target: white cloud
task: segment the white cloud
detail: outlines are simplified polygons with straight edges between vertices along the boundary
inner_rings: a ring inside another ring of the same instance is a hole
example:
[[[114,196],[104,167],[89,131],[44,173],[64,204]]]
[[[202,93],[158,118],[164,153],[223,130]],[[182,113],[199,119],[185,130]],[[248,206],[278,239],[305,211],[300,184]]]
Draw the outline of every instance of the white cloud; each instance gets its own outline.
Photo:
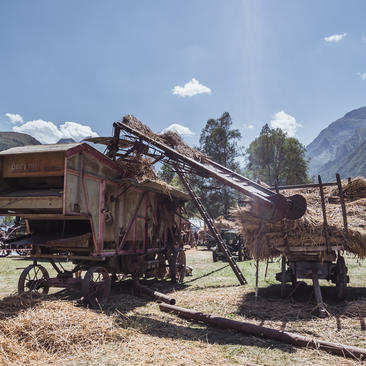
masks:
[[[336,34],[325,37],[324,38],[325,41],[331,43],[335,43],[339,42],[348,35],[346,34],[348,33],[344,33],[342,34]]]
[[[286,132],[287,132],[288,136],[290,137],[294,137],[296,133],[297,128],[302,127],[302,125],[296,121],[296,119],[292,116],[288,114],[283,111],[280,111],[275,114],[273,118],[275,118],[274,119],[270,121],[272,129],[273,128],[279,128]]]
[[[5,116],[9,118],[10,122],[14,124],[17,123],[23,123],[23,119],[21,115],[17,114],[10,113],[6,113]]]
[[[32,120],[34,121],[29,121],[24,124],[20,126],[14,126],[13,131],[22,133],[26,133],[32,136],[38,140],[42,143],[50,144],[58,142],[62,138],[71,138],[77,141],[87,137],[96,137],[99,135],[95,132],[88,126],[73,122],[66,122],[58,127],[54,123],[49,121],[39,120]]]
[[[186,136],[192,136],[195,134],[189,128],[176,123],[174,123],[169,126],[161,131],[161,133],[165,133],[168,131],[172,131],[178,133],[179,135]]]
[[[249,124],[247,128],[249,129],[253,129],[255,127],[253,126],[255,125]]]
[[[362,80],[366,80],[366,72],[362,72],[364,73],[358,73],[358,74]]]
[[[361,40],[363,41],[361,42],[366,42],[366,36],[363,36]]]
[[[62,137],[65,138],[71,138],[75,140],[75,141],[79,141],[85,138],[90,137],[98,137],[98,134],[92,130],[90,126],[84,125],[74,122],[65,122],[64,124],[60,125],[60,132],[62,133]]]
[[[191,97],[198,94],[209,94],[211,93],[211,89],[199,83],[199,81],[194,78],[193,78],[182,87],[177,85],[172,90],[173,94],[176,95],[183,97]]]

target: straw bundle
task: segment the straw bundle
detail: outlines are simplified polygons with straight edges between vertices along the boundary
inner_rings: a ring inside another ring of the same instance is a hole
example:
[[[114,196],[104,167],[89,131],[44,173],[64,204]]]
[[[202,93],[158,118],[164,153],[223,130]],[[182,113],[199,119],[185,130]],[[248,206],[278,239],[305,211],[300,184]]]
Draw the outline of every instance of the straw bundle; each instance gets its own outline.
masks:
[[[0,340],[0,364],[22,364],[24,356],[29,360],[35,361],[46,358],[50,360],[54,357],[67,353],[76,352],[100,345],[113,340],[118,340],[122,337],[117,335],[114,319],[105,315],[97,313],[87,309],[76,307],[69,302],[57,300],[51,301],[46,301],[41,297],[24,296],[11,296],[1,301]],[[8,305],[9,311],[5,311]]]
[[[146,158],[139,154],[133,156],[129,156],[128,159],[123,159],[121,158],[117,160],[117,163],[127,171],[127,175],[132,178],[136,179],[140,183],[149,180],[149,181],[162,182],[156,175],[154,170],[151,158]]]
[[[343,189],[343,191],[345,199],[350,201],[357,200],[361,198],[366,198],[366,179],[365,179],[361,177],[356,177],[351,181],[346,183]],[[331,192],[330,195],[331,193],[332,198],[335,197],[339,198],[338,188],[334,188]]]
[[[246,239],[246,246],[254,258],[261,259],[273,258],[282,254],[287,255],[292,247],[297,247],[299,252],[308,253],[313,251],[317,247],[325,248],[326,244],[320,197],[318,188],[287,191],[281,192],[287,196],[297,193],[301,194],[306,198],[308,207],[304,216],[296,221],[286,220],[275,223],[263,223],[261,219],[253,215],[250,205],[233,211],[233,215],[239,224],[241,232]],[[359,187],[366,187],[366,181],[363,179],[357,183],[358,190],[352,189],[352,200],[346,198],[346,208],[348,220],[348,236],[344,230],[341,206],[333,201],[327,203],[326,208],[327,214],[329,242],[331,246],[338,246],[347,251],[356,255],[361,258],[366,258],[366,200],[363,196],[364,189]],[[334,190],[325,189],[325,195],[334,194]],[[286,235],[288,248],[285,245],[285,239]],[[355,195],[360,194],[361,198]]]
[[[145,125],[135,117],[132,115],[125,116],[123,121],[127,124],[132,128],[137,130],[142,133],[155,140],[171,147],[182,154],[189,157],[201,162],[204,162],[206,159],[205,155],[193,148],[185,144],[181,137],[176,133],[171,131],[161,134],[157,134],[153,132],[150,128]]]
[[[364,298],[363,298],[353,301],[347,303],[345,310],[345,312],[347,315],[359,317],[366,317],[366,299]]]

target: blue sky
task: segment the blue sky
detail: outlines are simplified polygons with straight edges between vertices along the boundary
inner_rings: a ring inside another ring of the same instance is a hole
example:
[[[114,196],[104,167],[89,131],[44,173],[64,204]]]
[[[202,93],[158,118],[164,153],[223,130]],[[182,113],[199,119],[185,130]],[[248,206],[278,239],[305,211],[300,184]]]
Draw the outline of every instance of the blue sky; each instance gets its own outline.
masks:
[[[331,122],[353,109],[366,105],[366,2],[361,0],[345,1],[287,1],[191,0],[139,1],[91,0],[65,1],[33,0],[2,0],[0,6],[0,131],[12,130],[28,132],[46,142],[61,136],[80,138],[86,134],[111,135],[113,122],[120,119],[125,114],[133,114],[158,132],[174,123],[187,127],[195,134],[183,136],[188,143],[197,144],[200,132],[209,118],[218,118],[225,110],[231,114],[235,126],[241,130],[243,137],[242,144],[246,146],[258,135],[264,123],[273,121],[274,125],[286,128],[304,144],[308,144]]]

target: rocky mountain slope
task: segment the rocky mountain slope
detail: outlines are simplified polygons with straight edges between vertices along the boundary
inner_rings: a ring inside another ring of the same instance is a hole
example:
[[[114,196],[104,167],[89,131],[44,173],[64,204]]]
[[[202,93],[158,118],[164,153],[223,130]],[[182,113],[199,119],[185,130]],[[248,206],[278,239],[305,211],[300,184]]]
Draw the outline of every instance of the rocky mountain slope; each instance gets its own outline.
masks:
[[[1,151],[14,147],[18,146],[33,145],[37,145],[41,144],[40,142],[31,136],[27,134],[14,132],[0,132],[0,151]]]
[[[73,143],[77,142],[74,139],[70,138],[62,138],[56,143],[59,144]]]
[[[320,133],[314,141],[307,146],[307,156],[311,159],[309,169],[310,175],[321,175],[324,181],[333,181],[338,171],[342,177],[359,175],[366,176],[366,107],[362,107],[348,113],[343,117],[332,123]]]

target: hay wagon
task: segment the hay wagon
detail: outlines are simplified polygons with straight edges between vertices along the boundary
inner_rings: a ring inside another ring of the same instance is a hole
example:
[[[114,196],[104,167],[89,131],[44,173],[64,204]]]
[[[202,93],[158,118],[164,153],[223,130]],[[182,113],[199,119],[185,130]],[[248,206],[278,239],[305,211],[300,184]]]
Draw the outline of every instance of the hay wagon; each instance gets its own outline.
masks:
[[[296,288],[298,279],[311,279],[313,284],[315,298],[317,305],[315,313],[321,317],[328,315],[323,302],[321,291],[319,284],[319,280],[326,280],[335,284],[336,288],[337,298],[341,300],[345,299],[347,285],[349,282],[348,270],[342,253],[344,249],[344,244],[332,236],[328,224],[326,205],[326,199],[324,191],[325,186],[338,186],[338,196],[343,222],[343,228],[345,235],[342,239],[347,240],[348,232],[347,215],[342,185],[339,173],[336,176],[336,182],[328,183],[322,183],[321,177],[318,175],[318,184],[312,184],[289,187],[282,187],[288,190],[299,188],[319,188],[319,192],[323,222],[323,229],[320,233],[324,241],[324,245],[315,244],[318,241],[312,237],[314,244],[308,243],[306,244],[299,239],[301,245],[289,245],[286,231],[282,225],[284,246],[279,246],[276,248],[286,255],[282,257],[281,272],[276,274],[276,280],[281,281],[281,296],[284,297],[285,293],[285,286],[287,282],[292,283],[293,288]]]
[[[110,159],[86,143],[26,146],[9,149],[0,153],[0,215],[20,216],[26,220],[27,234],[17,238],[17,245],[32,245],[30,256],[34,263],[24,269],[20,276],[18,286],[19,292],[33,291],[47,293],[50,287],[80,289],[85,300],[92,305],[105,302],[110,292],[111,282],[124,275],[131,275],[135,280],[142,276],[164,278],[168,267],[171,280],[182,283],[185,272],[185,256],[181,235],[181,211],[189,196],[159,181],[138,182],[123,165]],[[56,271],[56,277],[51,277],[40,261],[48,261]],[[74,266],[72,270],[63,269],[62,262],[66,260],[72,262]]]

